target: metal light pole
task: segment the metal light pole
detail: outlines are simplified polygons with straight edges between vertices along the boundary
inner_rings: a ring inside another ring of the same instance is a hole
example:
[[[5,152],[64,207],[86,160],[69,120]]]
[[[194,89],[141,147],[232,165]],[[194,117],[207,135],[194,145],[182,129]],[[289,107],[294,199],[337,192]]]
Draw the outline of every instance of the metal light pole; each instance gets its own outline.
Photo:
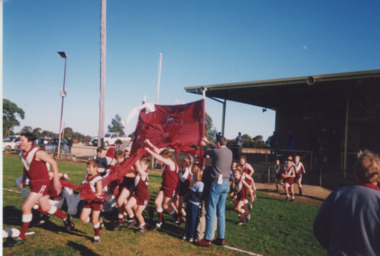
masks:
[[[65,85],[66,71],[67,57],[65,53],[66,52],[57,52],[60,57],[65,59],[64,74],[63,85],[63,89],[60,93],[61,99],[62,97],[61,108],[61,112],[60,121],[59,132],[58,149],[57,153],[59,157],[60,152],[61,140],[62,124],[63,114],[64,98],[67,94],[65,90]]]

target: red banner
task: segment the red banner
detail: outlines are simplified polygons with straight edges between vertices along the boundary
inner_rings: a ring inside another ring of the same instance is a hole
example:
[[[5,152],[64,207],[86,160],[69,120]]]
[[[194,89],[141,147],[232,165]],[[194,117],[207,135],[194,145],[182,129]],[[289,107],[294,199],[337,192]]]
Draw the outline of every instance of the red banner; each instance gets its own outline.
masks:
[[[133,164],[145,154],[145,140],[149,139],[157,148],[170,147],[178,151],[192,153],[199,157],[201,150],[200,143],[201,139],[204,135],[204,100],[200,100],[192,103],[176,105],[155,105],[155,111],[147,113],[145,110],[141,110],[136,128],[131,151],[131,157],[106,178],[103,183],[106,185],[111,181],[117,179],[121,179],[124,175],[128,173]]]

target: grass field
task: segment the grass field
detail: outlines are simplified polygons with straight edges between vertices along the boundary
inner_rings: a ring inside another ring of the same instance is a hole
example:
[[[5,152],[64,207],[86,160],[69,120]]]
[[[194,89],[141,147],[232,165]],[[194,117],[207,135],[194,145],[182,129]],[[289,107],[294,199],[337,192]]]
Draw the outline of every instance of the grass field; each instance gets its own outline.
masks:
[[[130,229],[123,229],[119,231],[111,231],[117,216],[116,212],[105,220],[105,229],[101,230],[101,242],[97,244],[92,244],[93,230],[91,224],[83,224],[77,218],[73,218],[77,228],[71,233],[65,233],[61,220],[53,216],[44,226],[32,225],[28,231],[33,231],[37,234],[28,237],[24,245],[14,248],[3,248],[3,255],[140,255],[246,255],[222,247],[214,246],[210,248],[201,248],[181,239],[184,226],[180,228],[175,226],[170,216],[164,214],[165,228],[161,231],[151,231],[137,235]],[[258,197],[251,212],[252,220],[243,226],[236,226],[238,219],[230,199],[228,199],[226,207],[226,237],[227,245],[263,255],[322,255],[326,254],[325,250],[319,245],[312,233],[312,224],[319,206],[295,202],[289,203],[268,197],[262,193],[258,192]],[[21,207],[24,200],[20,194],[4,189],[3,194],[3,227],[14,227],[20,229]],[[22,165],[17,157],[3,157],[3,187],[12,190],[17,191],[14,179],[22,174]],[[78,185],[82,182],[86,167],[82,164],[78,164],[70,162],[59,162],[59,171],[69,175],[71,182]],[[154,210],[153,201],[160,186],[161,178],[159,174],[151,173],[149,182],[151,198],[148,210]],[[151,221],[147,210],[145,216],[148,225],[153,225],[157,217],[155,213]]]

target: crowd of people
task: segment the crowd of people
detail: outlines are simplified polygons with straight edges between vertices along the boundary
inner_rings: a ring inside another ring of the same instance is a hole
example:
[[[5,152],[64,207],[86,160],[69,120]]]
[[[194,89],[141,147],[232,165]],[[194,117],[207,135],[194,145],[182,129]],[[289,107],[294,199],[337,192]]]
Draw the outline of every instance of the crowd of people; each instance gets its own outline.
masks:
[[[170,215],[177,226],[185,223],[182,238],[191,242],[196,242],[199,246],[210,247],[212,242],[217,245],[225,245],[225,204],[229,192],[234,204],[234,208],[238,217],[237,225],[242,225],[251,219],[250,210],[256,198],[256,187],[253,177],[254,169],[247,161],[246,156],[240,156],[239,162],[234,162],[231,150],[226,147],[228,141],[223,137],[219,137],[215,145],[210,143],[205,136],[201,142],[208,166],[203,169],[202,159],[197,159],[187,152],[180,157],[173,158],[173,150],[155,147],[148,139],[144,143],[145,155],[136,161],[122,179],[113,180],[104,186],[103,181],[128,159],[128,152],[120,150],[116,147],[107,150],[101,147],[97,148],[97,155],[88,161],[84,180],[79,188],[81,204],[72,199],[68,209],[76,202],[80,221],[87,223],[91,222],[94,229],[93,243],[100,243],[100,232],[103,220],[102,215],[107,204],[111,210],[115,204],[118,210],[118,222],[112,229],[116,231],[124,227],[131,228],[137,226],[136,233],[145,233],[147,228],[143,213],[147,207],[151,196],[148,188],[150,156],[162,165],[162,183],[154,202],[158,220],[152,229],[164,229],[163,215],[164,211]],[[332,255],[343,255],[347,252],[356,252],[351,255],[379,255],[380,249],[378,241],[380,222],[379,210],[380,198],[378,183],[380,179],[380,157],[369,151],[363,151],[358,156],[358,160],[355,166],[358,184],[341,188],[333,192],[323,204],[314,222],[314,234],[323,247]],[[47,153],[33,144],[35,137],[31,132],[20,135],[20,157],[24,170],[20,185],[21,190],[28,184],[31,188],[22,207],[22,224],[19,236],[8,241],[7,246],[18,246],[25,242],[26,234],[33,217],[33,208],[46,216],[53,215],[61,219],[67,232],[71,232],[75,226],[69,215],[64,213],[59,206],[52,204],[50,199],[58,196],[67,182],[67,175],[59,173],[56,161]],[[284,186],[287,201],[295,201],[293,184],[297,182],[300,196],[302,193],[302,176],[306,171],[298,156],[289,156],[283,164],[277,158],[275,167],[276,177],[276,192],[280,185]],[[214,240],[216,227],[218,231],[217,238]]]
[[[205,136],[200,142],[206,159],[207,167],[202,168],[203,161],[188,153],[182,153],[174,155],[174,151],[168,148],[158,148],[147,139],[144,144],[145,156],[137,160],[122,179],[113,180],[105,186],[102,182],[129,158],[129,152],[119,149],[119,144],[108,149],[101,147],[97,147],[97,153],[88,161],[84,180],[79,188],[81,200],[70,200],[78,205],[78,217],[81,222],[92,224],[94,231],[93,243],[100,242],[100,233],[103,223],[104,212],[117,208],[117,223],[111,228],[116,231],[124,227],[129,228],[137,226],[136,233],[143,233],[148,229],[143,214],[147,207],[150,197],[148,187],[150,156],[162,166],[162,179],[161,186],[154,202],[157,220],[152,229],[163,229],[164,211],[173,218],[173,222],[179,227],[184,223],[183,239],[192,242],[196,242],[201,246],[210,246],[218,227],[218,235],[214,243],[220,245],[225,245],[225,202],[230,189],[240,225],[249,220],[250,216],[249,212],[256,197],[255,192],[256,188],[252,177],[254,172],[253,168],[242,155],[239,162],[232,162],[233,158],[231,150],[227,148],[227,140],[223,137],[218,138],[216,144],[210,143]],[[22,228],[19,236],[8,243],[9,246],[16,246],[24,243],[27,230],[33,218],[32,209],[36,209],[45,216],[55,215],[63,220],[66,231],[71,232],[75,226],[69,215],[49,203],[49,199],[56,197],[66,189],[67,176],[59,173],[56,161],[43,150],[34,145],[35,137],[32,133],[21,134],[20,145],[20,158],[24,167],[20,188],[24,188],[28,184],[32,189],[22,207]],[[241,215],[247,216],[245,222]]]

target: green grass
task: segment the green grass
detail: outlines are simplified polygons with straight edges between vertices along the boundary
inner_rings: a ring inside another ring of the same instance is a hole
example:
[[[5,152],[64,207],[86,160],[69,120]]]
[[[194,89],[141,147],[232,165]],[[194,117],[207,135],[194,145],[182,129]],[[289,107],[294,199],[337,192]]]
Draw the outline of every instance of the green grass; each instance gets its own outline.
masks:
[[[134,234],[133,230],[122,229],[121,231],[111,231],[116,214],[112,214],[105,222],[106,228],[101,231],[101,244],[92,244],[93,230],[91,224],[83,224],[76,218],[72,219],[76,225],[76,230],[71,234],[64,232],[62,222],[53,216],[44,227],[32,226],[29,230],[37,233],[33,236],[28,237],[25,244],[16,248],[3,248],[3,255],[145,255],[196,255],[246,255],[215,246],[208,248],[200,248],[189,243],[181,240],[183,229],[175,226],[170,216],[163,214],[166,222],[166,228],[161,232],[153,231],[140,235]],[[265,255],[324,255],[325,252],[312,235],[312,224],[318,210],[318,206],[295,202],[289,203],[268,197],[258,191],[258,197],[251,212],[252,220],[243,226],[237,226],[237,214],[232,210],[233,206],[229,198],[226,205],[226,235],[227,245]],[[19,193],[3,190],[3,226],[20,228],[21,213],[20,209],[24,200]],[[3,157],[3,187],[8,189],[17,190],[14,179],[22,174],[22,166],[20,160],[15,157]],[[72,183],[79,185],[82,181],[86,169],[85,165],[71,162],[59,162],[59,171],[68,174]],[[161,178],[159,174],[151,173],[149,183],[151,198],[147,210],[154,210],[154,200],[160,186]],[[147,223],[153,225],[157,217],[155,213],[152,221],[149,220],[149,211],[145,211],[145,216]]]

